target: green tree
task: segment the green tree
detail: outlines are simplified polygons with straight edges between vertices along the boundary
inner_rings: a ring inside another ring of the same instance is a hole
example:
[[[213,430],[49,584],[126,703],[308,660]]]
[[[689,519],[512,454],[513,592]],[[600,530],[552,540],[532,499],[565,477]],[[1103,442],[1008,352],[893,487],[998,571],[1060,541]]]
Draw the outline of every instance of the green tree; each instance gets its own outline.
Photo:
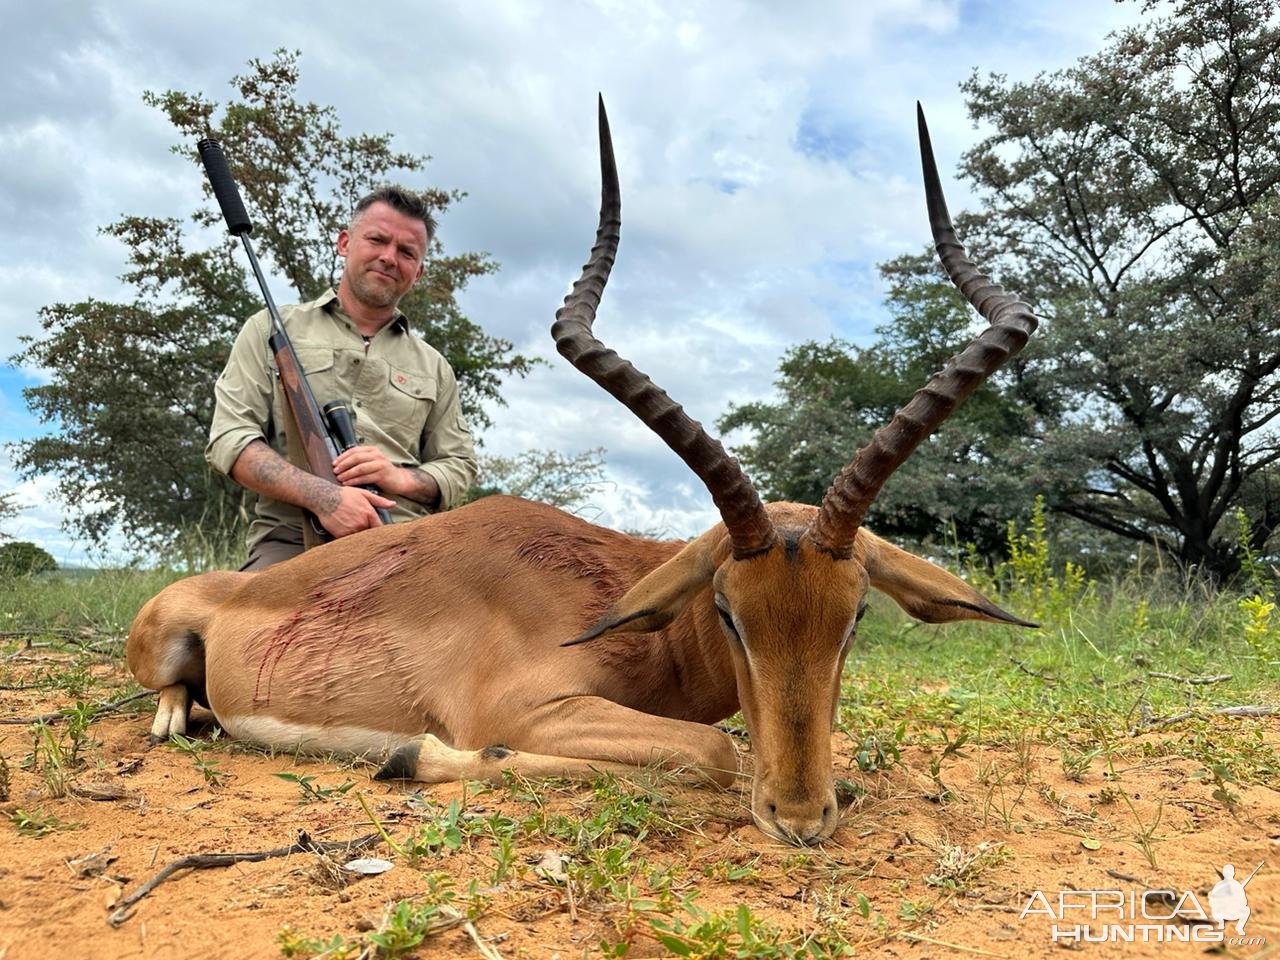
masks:
[[[16,500],[16,493],[12,491],[0,492],[0,524],[17,516],[21,509]],[[11,536],[0,529],[0,541],[11,539]]]
[[[863,349],[839,340],[799,345],[782,358],[776,383],[781,400],[746,404],[732,409],[717,423],[721,430],[749,429],[752,437],[733,450],[767,498],[818,504],[836,474],[931,374],[972,337],[972,318],[967,306],[925,257],[903,257],[880,268],[889,285],[888,305],[893,320],[877,328],[877,341]],[[1034,409],[1019,398],[1027,355],[985,384],[891,478],[872,507],[867,523],[878,533],[919,542],[949,537],[953,526],[959,538],[993,558],[1003,554],[1008,518],[1031,510],[1026,450],[1017,440],[1028,431]]]
[[[243,493],[234,483],[207,470],[202,457],[212,413],[212,387],[243,319],[261,308],[261,297],[207,190],[208,201],[192,215],[196,231],[181,220],[130,215],[102,229],[130,250],[124,281],[133,288],[135,300],[119,303],[94,300],[50,305],[41,311],[42,336],[28,339],[11,362],[45,368],[51,382],[23,391],[28,403],[56,432],[15,445],[15,461],[22,474],[57,473],[59,495],[74,512],[69,523],[97,543],[117,524],[135,547],[166,545],[194,528],[206,542],[238,539],[237,522],[244,516]],[[391,135],[343,135],[334,109],[298,99],[298,54],[279,50],[271,59],[250,61],[248,71],[231,81],[236,96],[222,107],[198,94],[175,91],[144,94],[144,101],[161,110],[183,138],[173,152],[198,165],[195,142],[206,134],[221,138],[254,225],[255,249],[301,300],[313,298],[340,275],[333,239],[360,195],[396,174],[420,172],[429,158],[392,150]],[[482,253],[445,254],[438,241],[429,253],[423,280],[400,304],[416,331],[445,354],[458,374],[464,410],[474,426],[488,426],[482,401],[502,402],[497,389],[504,374],[526,374],[531,362],[462,316],[455,295],[471,279],[494,271],[497,265]],[[463,194],[431,189],[422,192],[440,213]],[[204,179],[197,165],[190,176]]]
[[[0,577],[28,576],[57,570],[56,560],[47,551],[33,543],[25,541],[10,541],[0,545]]]
[[[604,448],[597,448],[566,456],[554,450],[530,449],[513,456],[481,455],[478,459],[478,485],[469,492],[468,501],[495,494],[506,494],[544,503],[572,512],[578,511],[587,506],[590,497],[604,487]]]
[[[871,521],[889,532],[934,526],[952,511],[963,537],[991,544],[992,520],[1029,509],[1033,493],[1044,492],[1052,509],[1092,526],[1101,540],[1152,543],[1214,577],[1230,577],[1239,567],[1234,509],[1246,511],[1252,551],[1262,553],[1280,521],[1280,448],[1274,422],[1280,408],[1280,13],[1275,0],[1149,0],[1142,25],[1113,35],[1102,52],[1024,83],[975,73],[963,86],[972,118],[993,132],[964,157],[962,169],[984,200],[980,214],[957,218],[960,233],[1003,284],[1032,304],[1045,322],[1012,369],[988,382],[887,484]],[[885,266],[894,317],[875,346],[839,359],[849,370],[806,369],[815,345],[803,346],[782,361],[782,403],[733,410],[724,423],[756,428],[755,442],[740,449],[744,460],[777,493],[812,501],[838,458],[827,430],[845,447],[888,419],[877,406],[885,376],[897,381],[892,405],[903,403],[928,370],[903,371],[919,357],[931,366],[965,340],[964,316],[930,258],[905,257]]]
[[[1001,276],[1046,317],[1040,352],[1045,364],[1040,386],[1064,414],[1039,437],[1039,467],[1057,510],[1134,541],[1158,542],[1187,563],[1219,577],[1233,575],[1239,564],[1230,517],[1236,505],[1247,508],[1255,551],[1262,549],[1280,521],[1279,446],[1270,425],[1280,409],[1280,308],[1275,296],[1280,265],[1280,140],[1280,23],[1272,0],[1186,0],[1168,5],[1147,0],[1143,25],[1115,34],[1105,49],[1068,69],[1021,84],[975,74],[964,86],[971,116],[995,131],[964,158],[963,170],[985,196],[976,237],[1000,253]]]

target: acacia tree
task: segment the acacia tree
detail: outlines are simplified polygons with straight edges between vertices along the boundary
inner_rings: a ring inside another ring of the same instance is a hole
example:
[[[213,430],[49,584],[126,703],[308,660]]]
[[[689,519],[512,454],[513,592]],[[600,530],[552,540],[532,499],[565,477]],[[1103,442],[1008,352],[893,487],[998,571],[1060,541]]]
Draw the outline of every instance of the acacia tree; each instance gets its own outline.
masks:
[[[1250,550],[1261,553],[1280,522],[1280,444],[1274,426],[1280,403],[1280,24],[1271,0],[1183,0],[1171,6],[1150,1],[1142,25],[1113,36],[1105,49],[1070,68],[1023,83],[975,74],[963,85],[972,117],[994,132],[966,155],[961,168],[984,199],[979,214],[958,218],[961,233],[1004,285],[1027,299],[1045,321],[1026,352],[976,394],[888,484],[871,520],[884,530],[918,534],[955,518],[963,536],[990,547],[991,520],[1012,516],[1043,492],[1054,510],[1127,541],[1152,542],[1214,577],[1231,576],[1238,569],[1236,508],[1246,512]],[[739,453],[780,494],[815,502],[839,461],[828,437],[864,439],[886,417],[879,403],[885,375],[897,380],[891,405],[903,403],[929,370],[903,375],[901,358],[934,364],[967,339],[960,298],[940,277],[931,257],[903,257],[885,267],[894,319],[875,346],[824,360],[817,345],[804,345],[782,361],[782,405],[754,405],[731,412],[723,425],[755,427],[755,438]],[[929,350],[929,329],[944,353]]]
[[[965,85],[971,116],[996,130],[964,158],[963,169],[985,195],[986,209],[978,220],[980,242],[1001,252],[1002,276],[1045,316],[1042,386],[1066,414],[1039,436],[1040,468],[1057,510],[1124,537],[1162,544],[1188,564],[1225,577],[1239,568],[1233,525],[1222,523],[1239,506],[1247,511],[1253,550],[1260,551],[1280,521],[1280,485],[1275,483],[1280,446],[1270,425],[1280,410],[1280,281],[1280,214],[1275,190],[1280,182],[1280,33],[1276,4],[1267,0],[1183,0],[1171,7],[1148,0],[1143,13],[1169,12],[1115,36],[1104,50],[1066,70],[1021,84],[975,74]]]
[[[101,229],[131,251],[123,280],[133,288],[135,300],[117,303],[96,300],[48,305],[41,312],[43,336],[28,339],[11,362],[42,367],[53,375],[49,383],[23,391],[30,408],[57,425],[54,434],[15,444],[16,464],[23,475],[59,474],[59,494],[73,512],[69,523],[98,543],[117,525],[136,548],[164,544],[185,528],[197,527],[206,539],[240,539],[234,528],[244,512],[240,487],[207,469],[202,457],[212,415],[213,386],[243,319],[261,308],[261,298],[206,188],[207,202],[191,216],[195,229],[178,219],[130,215]],[[301,299],[311,299],[336,282],[341,269],[333,241],[359,196],[393,176],[420,172],[429,158],[392,150],[390,135],[343,135],[334,108],[298,100],[298,54],[279,50],[271,59],[250,61],[248,72],[231,80],[236,96],[222,108],[201,95],[177,91],[144,94],[145,102],[163,111],[184,140],[173,151],[197,164],[196,139],[212,135],[222,140],[254,226],[255,248]],[[423,279],[400,304],[416,331],[445,354],[458,374],[463,409],[473,424],[488,426],[481,401],[501,401],[497,387],[503,374],[524,374],[531,364],[506,341],[489,336],[460,313],[455,295],[471,278],[492,272],[497,266],[482,253],[445,254],[438,240],[429,252]],[[429,188],[421,194],[441,213],[463,195]]]
[[[972,338],[971,310],[931,261],[929,257],[906,256],[880,267],[889,285],[888,305],[893,319],[875,330],[879,339],[864,349],[840,340],[801,344],[781,358],[776,385],[782,397],[776,402],[757,402],[734,407],[717,423],[721,430],[750,429],[751,438],[733,449],[767,498],[819,504],[834,476],[930,375]],[[986,382],[895,472],[869,510],[867,523],[879,533],[921,542],[955,535],[991,559],[1003,554],[1008,520],[1019,515],[1019,504],[1029,513],[1032,500],[1027,473],[1029,453],[1019,439],[1028,432],[1036,412],[1022,387],[1031,348]]]

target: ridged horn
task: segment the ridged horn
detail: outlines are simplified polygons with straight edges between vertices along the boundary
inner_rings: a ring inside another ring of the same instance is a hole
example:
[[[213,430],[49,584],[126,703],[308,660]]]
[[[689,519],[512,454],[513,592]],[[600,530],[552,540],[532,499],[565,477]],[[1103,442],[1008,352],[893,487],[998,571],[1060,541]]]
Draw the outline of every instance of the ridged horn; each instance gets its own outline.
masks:
[[[855,536],[869,507],[887,479],[912,453],[985,379],[1023,347],[1038,325],[1030,307],[992,282],[969,259],[955,233],[945,203],[922,107],[917,103],[918,122],[925,190],[931,227],[938,255],[948,276],[965,297],[991,325],[945,365],[871,440],[835,478],[807,535],[822,549],[838,557],[850,557]]]
[[[769,549],[776,537],[757,492],[734,458],[654,382],[595,337],[591,328],[615,258],[620,234],[620,191],[607,117],[602,98],[599,103],[599,128],[602,186],[601,209],[595,244],[581,276],[557,313],[551,330],[560,354],[630,409],[688,465],[708,488],[730,534],[734,557],[742,559]]]

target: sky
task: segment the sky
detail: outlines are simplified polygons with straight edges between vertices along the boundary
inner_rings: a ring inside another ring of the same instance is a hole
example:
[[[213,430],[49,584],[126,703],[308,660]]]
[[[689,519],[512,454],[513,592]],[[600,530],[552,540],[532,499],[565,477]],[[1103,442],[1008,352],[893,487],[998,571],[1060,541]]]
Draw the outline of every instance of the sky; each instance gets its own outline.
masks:
[[[217,4],[3,0],[5,81],[0,92],[0,348],[0,445],[50,432],[25,405],[20,390],[47,380],[47,372],[1,363],[40,331],[39,308],[50,303],[123,297],[124,247],[96,229],[125,214],[185,217],[202,202],[197,169],[170,152],[176,134],[142,92],[180,89],[224,101],[230,77],[281,47],[301,50],[300,97],[336,107],[345,132],[392,132],[397,149],[432,155],[420,184],[467,191],[439,227],[446,251],[486,250],[502,269],[473,282],[460,298],[465,313],[487,331],[548,362],[525,379],[505,383],[482,452],[507,456],[537,447],[571,454],[604,447],[608,482],[583,514],[604,525],[693,537],[718,519],[708,493],[679,459],[620,405],[557,356],[549,334],[551,320],[592,245],[599,203],[595,102],[600,91],[609,110],[624,203],[621,247],[595,331],[710,427],[732,404],[772,398],[778,359],[794,344],[835,336],[866,344],[887,316],[876,264],[929,244],[915,135],[914,103],[923,102],[952,212],[975,203],[954,173],[961,154],[984,136],[968,118],[959,84],[975,70],[1025,81],[1099,50],[1109,32],[1139,19],[1138,6],[1107,1],[865,0],[858,4],[629,0],[427,3],[374,8],[345,4],[224,0]],[[10,449],[0,446],[0,491],[16,491],[22,511],[3,532],[44,546],[61,564],[84,564],[123,558],[120,544],[98,552],[62,527],[68,509],[54,497],[54,476],[19,477]]]

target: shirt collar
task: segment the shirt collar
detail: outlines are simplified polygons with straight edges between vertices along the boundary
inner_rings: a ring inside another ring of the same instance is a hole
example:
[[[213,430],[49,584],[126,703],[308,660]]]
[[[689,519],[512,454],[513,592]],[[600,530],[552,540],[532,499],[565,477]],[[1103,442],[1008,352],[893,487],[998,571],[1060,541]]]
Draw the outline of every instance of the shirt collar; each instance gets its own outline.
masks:
[[[335,289],[331,288],[313,302],[315,306],[319,307],[332,315],[341,312],[344,317],[345,314],[337,297]],[[409,333],[408,319],[398,308],[389,326],[401,333]]]

